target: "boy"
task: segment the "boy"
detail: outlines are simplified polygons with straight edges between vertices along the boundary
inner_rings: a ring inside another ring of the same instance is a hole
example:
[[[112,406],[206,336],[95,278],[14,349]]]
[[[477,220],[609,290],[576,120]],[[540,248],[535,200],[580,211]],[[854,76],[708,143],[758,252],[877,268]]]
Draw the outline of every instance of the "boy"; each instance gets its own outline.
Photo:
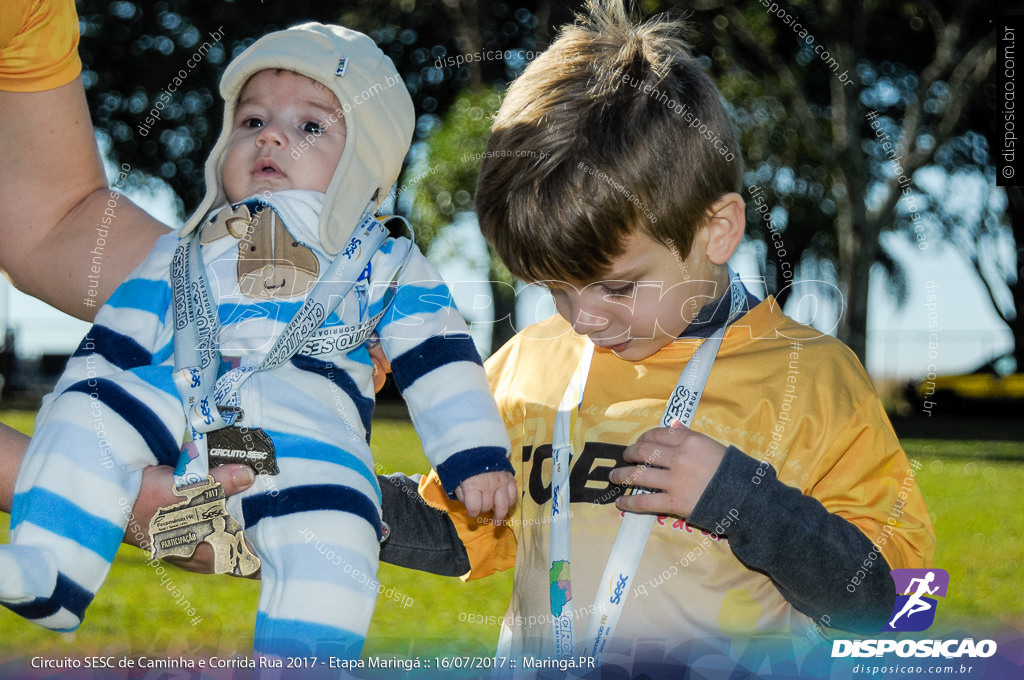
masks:
[[[373,403],[372,363],[363,343],[375,328],[412,412],[428,456],[449,489],[476,507],[502,515],[515,494],[507,458],[508,443],[473,345],[441,279],[407,239],[391,239],[371,215],[394,182],[411,140],[414,119],[411,99],[390,60],[364,35],[336,26],[306,24],[262,37],[231,63],[220,82],[225,104],[225,126],[206,166],[208,194],[181,234],[162,237],[149,257],[108,301],[39,415],[39,425],[18,477],[12,517],[12,545],[0,547],[0,601],[17,613],[56,630],[75,629],[103,580],[119,543],[146,464],[177,464],[177,487],[206,480],[208,458],[250,459],[262,473],[252,489],[227,501],[227,511],[241,522],[263,565],[254,647],[259,654],[358,657],[376,600],[375,575],[381,538],[380,495],[368,442]],[[162,548],[194,544],[208,528],[218,561],[238,571],[251,560],[231,520],[205,505],[199,522],[155,542]]]
[[[559,315],[523,330],[487,362],[488,374],[513,444],[511,456],[523,496],[506,526],[471,521],[426,479],[420,490],[434,505],[449,507],[472,564],[471,579],[515,566],[513,593],[498,652],[512,658],[598,656],[637,649],[637,661],[661,661],[666,650],[704,640],[726,655],[733,636],[804,636],[819,641],[821,626],[876,632],[889,619],[896,594],[888,569],[927,566],[935,541],[921,493],[896,494],[910,467],[863,369],[842,343],[784,317],[771,297],[758,302],[726,268],[745,230],[740,161],[725,157],[739,147],[718,92],[679,36],[681,25],[663,18],[632,26],[619,0],[589,4],[590,16],[571,26],[512,84],[497,114],[478,180],[477,203],[481,230],[514,275],[549,287]],[[640,522],[656,516],[648,536],[625,522]],[[649,488],[655,493],[624,495],[621,485]],[[711,368],[705,385],[688,373]],[[498,152],[521,149],[544,151],[544,155]],[[687,663],[685,650],[665,662]]]

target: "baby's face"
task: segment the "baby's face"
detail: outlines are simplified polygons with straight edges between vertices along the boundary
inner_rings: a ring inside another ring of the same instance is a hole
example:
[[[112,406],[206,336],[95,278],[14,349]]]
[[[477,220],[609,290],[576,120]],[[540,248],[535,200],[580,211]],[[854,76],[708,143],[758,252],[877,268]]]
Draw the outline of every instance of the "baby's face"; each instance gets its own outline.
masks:
[[[345,146],[346,128],[339,102],[331,92],[308,77],[289,71],[264,70],[259,72],[248,81],[240,94],[222,169],[223,186],[229,201],[236,202],[267,191],[274,192],[289,189],[303,189],[325,192],[333,176]]]

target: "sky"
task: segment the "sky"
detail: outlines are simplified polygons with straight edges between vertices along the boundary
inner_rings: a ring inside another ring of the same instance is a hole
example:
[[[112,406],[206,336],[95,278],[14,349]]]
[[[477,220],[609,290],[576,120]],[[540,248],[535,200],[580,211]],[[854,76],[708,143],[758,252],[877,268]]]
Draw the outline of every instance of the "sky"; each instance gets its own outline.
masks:
[[[938,374],[968,372],[989,360],[1012,349],[1012,334],[993,309],[980,282],[962,256],[950,248],[933,248],[923,252],[898,235],[887,235],[886,246],[905,266],[909,289],[908,299],[902,307],[897,305],[880,272],[873,274],[870,287],[867,368],[873,378],[904,378],[925,377],[931,364]],[[447,265],[434,259],[447,281],[463,282],[453,286],[453,293],[463,315],[479,322],[470,325],[476,339],[484,347],[489,347],[488,296],[485,288],[465,282],[478,282],[483,274],[459,263]],[[814,313],[812,300],[791,299],[784,311],[793,318],[834,335],[838,312],[833,305],[824,304]],[[518,329],[555,312],[550,298],[533,286],[518,295]],[[764,289],[758,290],[756,257],[763,250],[745,241],[730,263],[754,294],[764,298]],[[452,228],[448,238],[463,240],[463,248],[483,248],[472,241],[478,235],[472,222]],[[929,359],[928,336],[929,313],[934,313],[938,328],[937,356]],[[929,290],[934,292],[933,310],[926,308]]]
[[[922,251],[899,235],[887,234],[883,244],[904,264],[910,284],[908,300],[902,307],[897,306],[880,273],[873,274],[869,294],[869,337],[866,367],[873,378],[925,378],[931,367],[938,375],[966,372],[1012,349],[1012,335],[996,315],[979,280],[962,256],[950,247],[942,247],[933,238],[932,247]],[[472,219],[463,215],[427,253],[452,288],[457,305],[470,322],[472,334],[483,354],[489,349],[491,320],[488,288],[481,283],[487,271],[471,263],[486,261],[483,241]],[[22,293],[5,282],[0,282],[0,325],[4,319],[5,300],[7,324],[17,331],[16,351],[22,356],[37,356],[43,353],[71,353],[89,326]],[[838,309],[823,303],[815,312],[812,300],[791,299],[785,313],[826,332],[834,332]],[[533,286],[517,295],[520,329],[555,312],[549,298]],[[746,241],[730,263],[756,295],[763,296],[756,283],[756,258],[762,249]],[[129,197],[166,224],[176,222],[169,194],[129,193]],[[929,358],[928,336],[929,312],[939,328],[937,346]],[[933,309],[926,308],[928,291],[934,292]]]
[[[944,247],[936,234],[930,236],[929,248],[922,251],[899,235],[883,235],[883,244],[905,267],[910,292],[904,305],[898,306],[879,272],[873,274],[869,291],[867,370],[875,378],[925,377],[931,369],[941,375],[969,371],[1012,348],[1012,335],[996,314],[981,284],[963,256],[950,247]],[[480,283],[487,271],[471,263],[486,261],[486,250],[472,220],[463,216],[449,229],[447,237],[438,239],[428,256],[453,286],[456,302],[471,324],[474,337],[482,350],[489,348],[490,320],[488,288]],[[89,327],[13,289],[0,276],[0,328],[6,324],[17,331],[16,351],[23,356],[37,356],[43,353],[70,353]],[[984,203],[992,187],[976,186],[924,169],[915,174],[915,181],[935,196],[941,196],[948,209],[966,215]],[[799,321],[811,322],[820,330],[833,332],[838,316],[845,311],[825,302],[815,309],[812,299],[791,299],[785,311]],[[534,286],[518,294],[520,327],[553,313],[553,306]],[[176,221],[169,192],[154,194],[142,189],[128,195],[163,222],[171,224]],[[757,295],[756,262],[764,248],[745,241],[731,263]],[[884,78],[872,92],[872,101],[886,101],[899,94],[886,89]],[[938,346],[930,350],[927,344],[929,313],[938,327]],[[412,176],[423,161],[414,146]],[[926,308],[926,296],[930,290],[934,295],[933,309]],[[108,177],[113,178],[113,167],[107,163]],[[991,257],[1005,259],[1006,254],[1001,252]],[[109,146],[100,136],[101,149]],[[1012,259],[1013,248],[1004,248]]]

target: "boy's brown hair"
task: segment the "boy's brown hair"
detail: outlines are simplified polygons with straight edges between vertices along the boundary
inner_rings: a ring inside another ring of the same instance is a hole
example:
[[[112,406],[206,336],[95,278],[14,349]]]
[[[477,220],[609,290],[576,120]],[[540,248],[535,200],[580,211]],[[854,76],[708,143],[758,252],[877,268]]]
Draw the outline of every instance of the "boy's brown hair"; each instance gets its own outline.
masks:
[[[621,0],[587,0],[588,16],[578,16],[575,24],[564,27],[556,41],[513,82],[495,119],[477,184],[477,209],[482,232],[514,275],[526,281],[590,281],[598,279],[622,251],[622,237],[636,230],[677,249],[685,257],[711,203],[741,185],[742,165],[736,135],[716,88],[689,51],[681,22],[658,16],[638,26],[630,21]]]

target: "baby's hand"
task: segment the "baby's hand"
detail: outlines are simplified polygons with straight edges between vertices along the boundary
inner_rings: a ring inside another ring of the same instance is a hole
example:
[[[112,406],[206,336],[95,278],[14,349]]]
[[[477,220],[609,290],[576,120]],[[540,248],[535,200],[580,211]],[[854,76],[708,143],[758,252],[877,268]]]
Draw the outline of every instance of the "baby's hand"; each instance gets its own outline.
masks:
[[[512,474],[505,471],[498,471],[479,474],[465,479],[455,491],[456,497],[465,505],[468,516],[476,518],[481,512],[493,511],[494,520],[501,521],[506,517],[509,508],[515,503],[517,496],[517,488]]]

